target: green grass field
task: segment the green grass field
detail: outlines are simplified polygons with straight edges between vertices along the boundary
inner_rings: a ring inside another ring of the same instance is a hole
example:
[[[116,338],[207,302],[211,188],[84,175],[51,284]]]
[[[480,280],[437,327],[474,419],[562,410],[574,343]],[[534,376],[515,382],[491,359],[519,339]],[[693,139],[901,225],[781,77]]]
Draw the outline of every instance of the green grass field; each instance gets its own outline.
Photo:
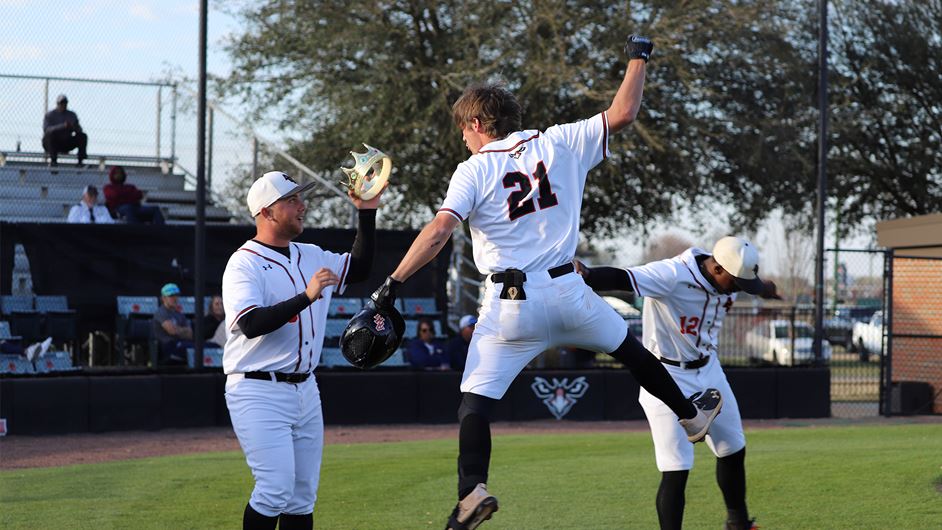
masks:
[[[747,460],[750,510],[764,529],[837,528],[942,528],[942,425],[906,424],[887,426],[802,427],[748,430],[749,449]],[[242,510],[253,483],[241,453],[225,452],[64,467],[0,472],[0,528],[240,528]],[[500,498],[501,510],[481,529],[657,529],[654,499],[659,477],[653,462],[652,442],[648,433],[617,434],[558,434],[495,437],[489,489]],[[314,526],[319,529],[394,529],[441,528],[454,502],[456,440],[327,446]],[[702,443],[697,445],[698,467],[692,472],[687,492],[686,528],[721,528],[726,513],[714,477],[713,457]]]

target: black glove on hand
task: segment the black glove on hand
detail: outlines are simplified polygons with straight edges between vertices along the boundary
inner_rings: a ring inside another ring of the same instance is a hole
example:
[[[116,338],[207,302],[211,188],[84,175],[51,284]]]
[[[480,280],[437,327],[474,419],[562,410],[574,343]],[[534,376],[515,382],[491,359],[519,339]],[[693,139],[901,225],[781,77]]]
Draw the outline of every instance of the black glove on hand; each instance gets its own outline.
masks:
[[[624,50],[629,60],[642,58],[646,63],[648,61],[652,52],[654,46],[652,41],[646,37],[633,35],[629,35]]]
[[[371,298],[376,307],[385,309],[392,308],[395,303],[398,289],[403,283],[389,276],[383,284],[372,293]]]

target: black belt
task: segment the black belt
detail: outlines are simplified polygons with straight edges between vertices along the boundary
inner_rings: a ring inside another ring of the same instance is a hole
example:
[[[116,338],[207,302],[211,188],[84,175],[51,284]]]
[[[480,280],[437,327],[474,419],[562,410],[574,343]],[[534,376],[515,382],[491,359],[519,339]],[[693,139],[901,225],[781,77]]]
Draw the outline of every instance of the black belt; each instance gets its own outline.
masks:
[[[685,369],[696,369],[700,368],[704,366],[709,362],[710,356],[709,355],[700,358],[694,361],[677,361],[660,357],[660,361],[665,364],[679,367]]]
[[[310,377],[311,373],[295,373],[273,372],[245,372],[243,376],[247,379],[252,379],[272,381],[272,374],[277,382],[298,383],[303,383]]]
[[[547,272],[551,278],[556,278],[574,271],[574,266],[571,262],[549,269]],[[494,273],[490,275],[492,282],[497,283],[504,283],[507,273],[501,272],[499,273]],[[526,273],[522,273],[522,281],[526,281]]]

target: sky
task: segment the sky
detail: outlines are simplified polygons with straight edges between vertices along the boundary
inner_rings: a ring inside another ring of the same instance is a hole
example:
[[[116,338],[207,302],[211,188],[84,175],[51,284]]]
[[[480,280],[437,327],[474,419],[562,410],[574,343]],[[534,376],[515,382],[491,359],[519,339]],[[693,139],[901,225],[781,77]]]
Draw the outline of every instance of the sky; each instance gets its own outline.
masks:
[[[165,78],[168,72],[194,79],[197,73],[198,2],[191,0],[0,0],[0,93],[5,94],[0,100],[0,146],[6,149],[16,142],[22,142],[25,150],[39,150],[37,135],[43,103],[41,82],[4,79],[2,75],[74,77],[131,81],[151,81]],[[153,88],[115,87],[90,93],[87,85],[60,83],[50,85],[50,100],[60,91],[70,90],[70,108],[77,111],[86,129],[96,131],[99,148],[118,150],[118,145],[137,151],[169,153],[168,95],[164,91],[161,142],[155,147],[155,93]],[[222,47],[226,36],[238,30],[238,21],[219,9],[223,2],[209,2],[207,69],[211,74],[226,76],[231,65]],[[714,216],[680,214],[675,221],[655,226],[649,234],[677,233],[700,245],[710,245],[706,238],[729,230]],[[763,251],[764,269],[775,272],[781,260],[782,225],[772,219],[753,238]],[[637,264],[642,257],[643,237],[629,235],[615,241],[616,259],[619,265]],[[194,121],[180,115],[176,153],[185,166],[195,153],[195,146],[183,140],[189,131],[195,137]],[[245,143],[226,144],[222,134],[217,142],[218,165],[228,152],[234,156],[245,154]],[[865,233],[842,243],[843,247],[863,248],[871,244],[872,235]],[[849,263],[852,275],[867,275],[872,267]],[[131,108],[116,108],[115,101],[132,101]],[[829,233],[827,247],[833,246],[833,237]]]

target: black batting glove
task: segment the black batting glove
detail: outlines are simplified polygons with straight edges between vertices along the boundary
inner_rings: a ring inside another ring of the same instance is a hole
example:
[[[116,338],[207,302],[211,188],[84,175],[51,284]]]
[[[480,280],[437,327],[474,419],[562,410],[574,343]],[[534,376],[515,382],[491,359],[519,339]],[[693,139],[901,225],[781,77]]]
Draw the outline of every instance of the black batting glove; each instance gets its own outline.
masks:
[[[372,293],[371,297],[370,297],[376,307],[384,309],[388,309],[394,307],[397,295],[397,290],[403,283],[389,276],[383,284]]]
[[[635,35],[629,35],[624,49],[629,60],[636,59],[642,59],[646,62],[648,62],[654,47],[653,43],[649,38]]]

